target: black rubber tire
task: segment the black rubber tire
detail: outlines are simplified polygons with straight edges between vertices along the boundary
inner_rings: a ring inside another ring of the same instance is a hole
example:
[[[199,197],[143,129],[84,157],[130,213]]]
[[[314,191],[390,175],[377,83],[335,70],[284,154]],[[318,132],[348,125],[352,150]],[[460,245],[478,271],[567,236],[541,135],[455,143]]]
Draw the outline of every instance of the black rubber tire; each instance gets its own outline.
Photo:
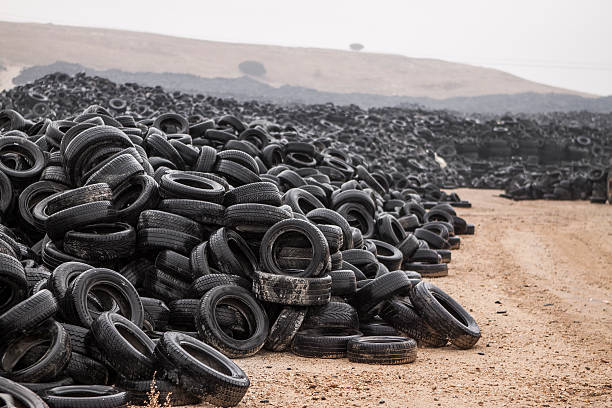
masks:
[[[380,319],[376,320],[367,320],[360,323],[359,329],[363,334],[365,336],[397,336],[401,334],[392,326]]]
[[[170,310],[169,325],[176,329],[180,329],[183,331],[197,331],[195,320],[195,318],[198,312],[200,299],[190,299],[186,298],[176,300],[169,303],[168,307]]]
[[[395,217],[388,214],[381,216],[377,218],[376,223],[377,232],[380,239],[392,245],[396,246],[406,238],[406,233],[403,227]]]
[[[91,265],[80,262],[68,262],[63,263],[53,270],[48,280],[47,287],[56,299],[60,307],[60,312],[63,314],[67,310],[66,295],[71,284],[77,276],[86,271],[93,268]]]
[[[109,185],[112,190],[126,181],[131,177],[144,174],[144,170],[142,166],[132,154],[124,153],[115,157],[107,162],[88,178],[84,185],[89,185],[101,183],[105,183]]]
[[[352,271],[355,275],[356,281],[357,282],[368,279],[361,270],[352,264],[348,262],[347,262],[343,259],[341,266],[342,271],[343,270],[348,270]]]
[[[22,183],[32,181],[38,177],[45,167],[45,157],[39,147],[31,141],[17,136],[12,136],[4,135],[0,140],[0,155],[6,154],[6,149],[9,152],[14,153],[20,156],[27,156],[26,162],[31,165],[28,169],[15,168],[11,168],[4,162],[0,160],[0,171],[6,175],[15,183]]]
[[[169,250],[163,250],[158,253],[155,259],[155,267],[160,270],[178,279],[188,282],[192,282],[192,276],[189,258],[176,252]]]
[[[64,377],[51,381],[53,382],[37,383],[19,383],[23,386],[40,396],[44,394],[48,389],[60,386],[74,385],[74,380],[69,377]]]
[[[23,408],[48,408],[47,404],[35,393],[24,386],[5,378],[0,377],[0,393],[11,395]],[[10,408],[10,406],[6,407]]]
[[[110,379],[110,374],[106,366],[102,363],[86,355],[72,352],[67,367],[66,365],[65,374],[72,378],[76,379],[78,384],[89,385],[96,385],[94,384],[104,385],[108,384]]]
[[[254,203],[246,203],[242,204],[235,204],[225,209],[225,225],[241,232],[265,233],[271,227],[275,224],[281,221],[292,218],[292,213],[285,208],[266,204]]]
[[[258,299],[268,302],[296,306],[311,306],[322,305],[328,303],[331,297],[331,276],[319,278],[304,278],[256,272],[253,282],[253,286],[252,291]]]
[[[184,172],[176,171],[165,174],[161,177],[160,186],[160,193],[163,198],[191,199],[222,204],[225,193],[225,188],[220,184],[211,179]]]
[[[63,210],[83,204],[100,201],[111,201],[113,197],[113,193],[108,184],[104,183],[99,183],[65,191],[56,195],[47,202],[47,214],[51,215]]]
[[[373,238],[375,231],[375,223],[373,217],[363,205],[358,202],[346,202],[335,210],[348,221],[351,226],[359,229],[363,238]],[[357,248],[358,244],[355,244],[355,248]]]
[[[251,281],[238,275],[216,274],[208,274],[194,280],[187,294],[187,295],[198,299],[202,297],[211,289],[219,286],[232,285],[240,286],[250,290],[252,286]]]
[[[397,245],[397,247],[403,255],[404,260],[407,260],[418,250],[419,246],[418,238],[413,235],[414,234],[409,234],[404,240]]]
[[[347,354],[349,361],[358,363],[390,365],[405,364],[415,362],[417,355],[417,345],[416,341],[410,338],[395,336],[365,336],[349,341],[347,347]]]
[[[400,250],[389,243],[382,241],[372,239],[368,241],[375,245],[376,249],[376,259],[390,270],[395,270],[400,269],[403,259],[403,255]]]
[[[450,250],[435,250],[436,253],[440,256],[441,262],[446,263],[446,264],[451,263],[452,259],[452,251]]]
[[[347,303],[335,302],[329,302],[328,304],[321,306],[309,308],[307,315],[302,324],[302,329],[323,328],[348,328],[359,329],[359,319],[357,310]]]
[[[313,195],[307,191],[300,188],[293,188],[284,193],[282,200],[282,204],[289,205],[293,211],[304,215],[315,209],[320,208],[325,208],[325,206]]]
[[[373,253],[369,251],[362,249],[352,249],[348,250],[342,251],[343,262],[344,261],[354,266],[360,270],[365,277],[373,277],[377,273],[378,269],[378,261]]]
[[[164,331],[167,327],[169,323],[170,313],[169,307],[161,300],[159,299],[144,297],[140,297],[141,301],[143,305],[143,309],[145,317],[144,320],[155,330],[160,331]]]
[[[356,279],[355,272],[351,270],[339,269],[337,270],[331,270],[330,275],[332,280],[332,284],[331,291],[332,296],[351,296],[355,294],[356,290]]]
[[[28,282],[24,268],[20,262],[12,256],[0,253],[0,315],[6,312],[13,306],[26,299],[28,292]]]
[[[323,224],[317,224],[317,228],[322,232],[326,239],[331,254],[337,253],[343,245],[343,237],[341,228],[335,225]]]
[[[450,252],[450,250],[437,250],[420,248],[413,254],[408,263],[412,262],[416,262],[430,264],[439,264],[441,261],[441,255],[439,255],[438,251],[446,251]]]
[[[414,231],[414,235],[419,239],[426,241],[432,249],[450,249],[450,245],[448,241],[439,235],[431,231],[427,230],[423,228],[419,228]]]
[[[224,197],[224,205],[228,207],[237,204],[243,204],[252,203],[265,204],[273,206],[281,206],[281,196],[278,188],[275,184],[268,182],[259,182],[242,186],[229,190]]]
[[[63,246],[63,250],[68,254],[86,260],[92,260],[100,262],[104,262],[131,257],[135,253],[136,243],[136,233],[133,227],[126,223],[110,223],[108,224],[92,224],[69,231],[64,235]]]
[[[331,264],[330,252],[325,237],[321,231],[308,221],[296,219],[288,219],[274,224],[266,233],[262,239],[260,250],[260,259],[263,269],[267,272],[274,274],[286,275],[298,277],[317,277],[323,274]],[[298,235],[301,239],[305,238],[312,249],[312,258],[308,266],[302,270],[288,270],[280,268],[276,256],[277,249],[281,244],[281,237],[286,234]]]
[[[128,379],[147,379],[152,378],[155,368],[155,362],[152,355],[156,344],[137,326],[126,318],[116,313],[104,312],[91,324],[91,331],[106,362],[111,365],[113,369]]]
[[[189,280],[185,280],[159,269],[155,269],[149,280],[147,289],[149,289],[153,296],[168,302],[184,298],[190,286]]]
[[[228,356],[234,358],[247,357],[256,354],[263,346],[268,335],[269,325],[267,314],[261,305],[247,289],[233,285],[215,287],[209,291],[201,298],[199,311],[196,317],[197,329],[202,339]],[[249,328],[248,338],[243,339],[231,337],[222,330],[216,316],[216,308],[221,305],[228,305],[238,310],[247,320]]]
[[[179,170],[185,170],[186,164],[179,152],[169,142],[166,137],[156,133],[152,133],[146,137],[145,141],[148,149],[147,150],[150,156],[158,156],[168,160]]]
[[[213,147],[207,146],[201,146],[200,152],[197,160],[194,167],[194,171],[204,172],[208,172],[212,171],[217,157],[217,151]]]
[[[257,173],[241,164],[231,160],[223,159],[217,161],[214,167],[214,172],[226,178],[229,183],[235,186],[240,186],[257,182],[261,182],[261,179]]]
[[[13,187],[10,179],[0,170],[0,216],[4,216],[8,212],[10,208],[13,203]]]
[[[129,179],[124,183],[117,187],[113,192],[114,197],[113,202],[113,206],[116,211],[116,216],[118,220],[129,223],[131,225],[135,225],[141,213],[145,211],[156,207],[159,201],[159,195],[157,182],[150,175],[138,175]]]
[[[362,206],[363,208],[370,217],[373,217],[376,209],[376,206],[370,195],[366,192],[361,190],[347,190],[345,191],[340,191],[336,194],[332,196],[332,208],[339,212],[340,209],[343,205],[348,203],[355,204]]]
[[[168,249],[179,253],[183,255],[189,255],[195,246],[200,242],[199,238],[189,234],[165,228],[144,228],[137,231],[137,248],[143,251],[158,251]]]
[[[0,348],[0,376],[19,382],[42,382],[53,380],[63,371],[67,364],[71,354],[70,339],[66,331],[61,324],[53,320],[49,320],[43,324],[24,333],[20,336],[14,337],[12,341],[4,342]],[[29,363],[19,365],[28,351],[39,345],[43,346],[43,354]]]
[[[186,118],[176,113],[165,113],[156,117],[154,121],[151,126],[160,130],[163,132],[173,134],[179,133],[182,134],[187,134],[189,131],[189,124]]]
[[[89,294],[95,289],[96,292],[103,292],[115,302],[119,308],[120,314],[132,321],[138,328],[142,327],[144,319],[144,313],[142,303],[136,290],[128,280],[117,272],[104,268],[94,268],[81,273],[74,281],[71,285],[66,296],[67,314],[72,323],[88,328],[91,326],[96,317],[89,309],[87,300]]]
[[[47,218],[46,225],[47,234],[54,240],[63,238],[65,233],[71,230],[77,229],[86,225],[112,222],[116,217],[116,212],[110,201],[98,201],[85,204],[78,205],[58,212],[51,215]]]
[[[95,343],[90,330],[83,327],[65,323],[61,323],[70,338],[71,352],[86,355],[95,355],[95,353],[99,353],[99,350]]]
[[[422,277],[427,278],[432,278],[443,277],[448,276],[448,265],[445,263],[431,264],[416,262],[412,262],[410,263],[405,263],[401,266],[404,270],[411,271],[419,273]]]
[[[480,329],[472,316],[460,305],[452,298],[436,286],[429,282],[421,282],[412,289],[409,294],[411,302],[429,326],[438,332],[445,334],[453,345],[461,349],[468,349],[474,346],[481,337]]]
[[[230,275],[238,275],[249,279],[253,278],[255,272],[258,268],[258,264],[256,256],[251,250],[247,243],[239,234],[232,230],[225,228],[221,228],[210,236],[208,242],[210,254],[213,261],[217,268],[223,273]]]
[[[302,357],[329,358],[343,358],[347,356],[347,345],[349,341],[355,338],[361,337],[362,333],[355,329],[328,329],[312,329],[299,331],[294,338],[291,351],[295,354]]]
[[[188,234],[196,237],[200,237],[204,235],[202,226],[197,222],[186,217],[168,212],[156,210],[147,210],[142,212],[138,218],[138,229],[151,228],[163,228],[170,229]]]
[[[382,196],[386,193],[385,189],[370,173],[364,166],[360,165],[356,166],[357,176],[358,180],[362,180],[375,191]]]
[[[412,287],[413,283],[403,271],[393,271],[385,274],[375,279],[357,290],[355,297],[355,305],[360,314],[366,314],[382,302],[396,295],[406,294]]]
[[[354,247],[353,234],[352,228],[346,219],[335,211],[325,208],[317,208],[307,213],[306,215],[309,220],[316,223],[337,225],[341,228],[343,236],[343,244],[341,248],[342,250],[351,249]]]
[[[82,408],[123,408],[128,401],[128,392],[120,390],[111,386],[99,385],[73,385],[71,386],[63,386],[52,388],[46,391],[43,398],[51,407],[58,408],[71,408],[75,407]]]
[[[51,274],[50,274],[45,266],[42,265],[37,268],[25,268],[25,274],[27,282],[29,293],[31,294],[35,293],[40,290],[47,288],[46,284]],[[38,290],[34,291],[35,287],[38,287]]]
[[[250,384],[248,377],[238,366],[214,348],[190,336],[176,332],[166,332],[159,341],[155,349],[155,355],[164,369],[164,377],[176,384],[180,384],[182,388],[212,404],[224,407],[235,406],[241,401]]]
[[[133,147],[133,144],[127,135],[120,130],[111,126],[103,125],[88,128],[74,136],[67,145],[64,154],[64,163],[66,171],[71,180],[77,185],[82,185],[81,180],[86,164],[90,162],[93,154],[100,151],[109,146],[114,148],[123,149]],[[68,131],[64,138],[68,139]]]
[[[56,314],[58,310],[58,303],[49,290],[44,289],[20,302],[4,313],[0,315],[0,341],[5,342],[10,340],[10,339],[28,332]]]
[[[72,256],[63,252],[57,247],[53,241],[47,240],[44,245],[42,249],[41,259],[45,267],[51,270],[53,270],[59,266],[64,263],[71,262],[79,262],[83,261],[82,259]]]
[[[421,223],[417,215],[413,214],[409,215],[405,215],[398,218],[398,221],[402,227],[405,231],[413,231],[421,225]]]
[[[208,241],[205,241],[195,247],[191,252],[189,259],[189,264],[191,275],[191,280],[193,281],[200,277],[211,274],[210,261],[210,252],[209,248]]]
[[[22,219],[32,227],[39,231],[44,231],[41,224],[36,221],[33,214],[34,207],[41,201],[46,198],[48,198],[55,194],[60,193],[66,190],[67,186],[51,181],[39,181],[29,185],[19,194],[18,203],[19,213]],[[4,196],[5,193],[0,185],[0,201],[8,198]],[[0,202],[0,215],[3,214],[6,209],[2,209],[3,206]],[[8,199],[12,198],[12,193],[9,194]],[[1,176],[0,178],[0,184],[2,183]]]
[[[448,339],[445,334],[438,332],[429,326],[412,305],[408,299],[395,299],[385,302],[379,313],[382,318],[394,327],[401,333],[406,336],[415,339],[420,347],[443,347],[448,343]]]
[[[164,199],[159,204],[157,209],[180,215],[204,224],[210,224],[222,226],[224,222],[225,207],[219,204],[202,201],[186,199]]]
[[[259,169],[257,164],[253,157],[248,153],[240,150],[234,149],[228,149],[226,145],[224,150],[217,153],[217,159],[220,161],[227,160],[232,161],[243,166],[255,174],[259,174]]]
[[[271,326],[264,348],[271,351],[280,352],[285,351],[291,344],[295,336],[300,329],[306,315],[307,308],[303,307],[299,307],[285,306],[280,312],[277,318]]]
[[[452,226],[453,222],[453,216],[456,214],[453,214],[446,209],[438,208],[439,209],[432,208],[424,215],[423,220],[425,224],[432,221],[442,221],[450,223]],[[451,211],[454,212],[454,210]]]
[[[455,250],[460,249],[461,245],[461,238],[458,236],[450,236],[448,240],[450,247],[451,250]]]
[[[179,153],[188,168],[192,168],[197,161],[200,152],[197,148],[191,145],[192,140],[190,136],[183,136],[184,141],[173,139],[169,140],[169,142]],[[191,143],[187,143],[188,140]]]
[[[61,166],[47,166],[43,171],[40,178],[41,181],[52,182],[56,183],[59,185],[67,186],[71,184],[67,174]]]

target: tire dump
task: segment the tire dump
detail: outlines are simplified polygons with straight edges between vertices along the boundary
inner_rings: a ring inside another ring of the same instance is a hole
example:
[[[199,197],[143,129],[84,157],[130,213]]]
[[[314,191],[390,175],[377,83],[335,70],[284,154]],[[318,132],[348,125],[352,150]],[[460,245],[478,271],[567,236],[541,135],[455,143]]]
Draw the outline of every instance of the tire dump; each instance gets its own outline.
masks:
[[[0,93],[0,400],[7,406],[44,407],[116,407],[145,404],[153,377],[161,398],[179,406],[206,402],[219,406],[237,406],[251,385],[239,360],[263,352],[289,352],[308,358],[345,358],[354,363],[389,365],[414,363],[420,347],[473,348],[482,334],[468,307],[452,299],[453,287],[434,280],[452,273],[452,252],[461,248],[461,235],[477,234],[464,209],[473,205],[447,190],[463,186],[504,189],[509,199],[584,199],[603,204],[608,200],[608,169],[612,148],[612,122],[604,116],[581,113],[542,117],[505,116],[492,119],[474,119],[440,111],[324,105],[277,105],[192,95],[129,83],[117,84],[102,78],[57,73]]]

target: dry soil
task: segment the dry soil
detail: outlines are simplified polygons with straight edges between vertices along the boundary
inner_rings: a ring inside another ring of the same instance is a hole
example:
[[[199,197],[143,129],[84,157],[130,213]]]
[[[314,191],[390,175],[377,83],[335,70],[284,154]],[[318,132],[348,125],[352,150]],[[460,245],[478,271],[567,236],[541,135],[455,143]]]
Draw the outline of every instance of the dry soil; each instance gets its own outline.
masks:
[[[612,407],[612,219],[612,206],[591,204],[587,202],[556,202],[546,201],[514,202],[497,197],[498,191],[458,190],[461,197],[472,201],[473,209],[460,209],[458,213],[476,226],[476,235],[462,237],[462,249],[453,251],[449,277],[432,280],[472,312],[482,331],[482,337],[474,349],[462,351],[448,347],[440,349],[420,349],[416,363],[399,366],[382,366],[354,364],[345,359],[331,360],[301,358],[288,353],[261,353],[254,357],[236,361],[250,377],[252,385],[240,406],[315,407],[411,407],[584,406]]]

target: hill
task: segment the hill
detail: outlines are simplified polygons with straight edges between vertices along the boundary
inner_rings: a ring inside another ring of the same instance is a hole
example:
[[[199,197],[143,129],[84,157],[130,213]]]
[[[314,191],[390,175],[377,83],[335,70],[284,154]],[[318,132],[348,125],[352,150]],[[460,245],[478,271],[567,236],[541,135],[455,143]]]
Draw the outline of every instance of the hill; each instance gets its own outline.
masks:
[[[273,87],[286,85],[333,93],[352,93],[437,99],[488,95],[534,93],[543,94],[558,93],[582,96],[591,96],[585,94],[532,82],[498,70],[432,59],[412,58],[396,55],[322,49],[215,42],[128,31],[43,24],[0,22],[0,62],[8,71],[23,67],[52,64],[57,61],[76,63],[98,70],[118,69],[128,72],[162,73],[169,72],[194,75],[205,78],[237,78],[243,75],[237,67],[242,61],[251,60],[262,62],[267,74],[255,80]]]

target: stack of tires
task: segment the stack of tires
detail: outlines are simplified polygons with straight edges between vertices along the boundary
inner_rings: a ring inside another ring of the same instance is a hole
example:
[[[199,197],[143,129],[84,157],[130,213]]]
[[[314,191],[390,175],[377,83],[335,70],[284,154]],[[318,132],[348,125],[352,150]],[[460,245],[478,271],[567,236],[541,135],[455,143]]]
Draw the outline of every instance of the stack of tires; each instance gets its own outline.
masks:
[[[371,170],[362,156],[305,136],[294,129],[256,120],[249,125],[231,114],[190,124],[186,117],[169,112],[144,121],[95,105],[66,120],[28,123],[15,111],[4,111],[0,141],[0,295],[0,377],[0,393],[26,404],[28,400],[44,407],[37,394],[50,406],[121,406],[127,402],[141,403],[156,372],[158,390],[176,404],[191,404],[202,400],[224,407],[238,404],[249,387],[249,378],[230,358],[250,357],[263,348],[275,351],[290,350],[303,357],[346,357],[356,362],[397,364],[415,361],[416,345],[472,347],[481,335],[472,317],[446,293],[420,278],[447,276],[451,251],[461,246],[460,234],[474,234],[474,227],[456,214],[455,208],[470,206],[455,194],[444,195],[434,184],[421,183],[417,189],[395,190],[385,174]]]

